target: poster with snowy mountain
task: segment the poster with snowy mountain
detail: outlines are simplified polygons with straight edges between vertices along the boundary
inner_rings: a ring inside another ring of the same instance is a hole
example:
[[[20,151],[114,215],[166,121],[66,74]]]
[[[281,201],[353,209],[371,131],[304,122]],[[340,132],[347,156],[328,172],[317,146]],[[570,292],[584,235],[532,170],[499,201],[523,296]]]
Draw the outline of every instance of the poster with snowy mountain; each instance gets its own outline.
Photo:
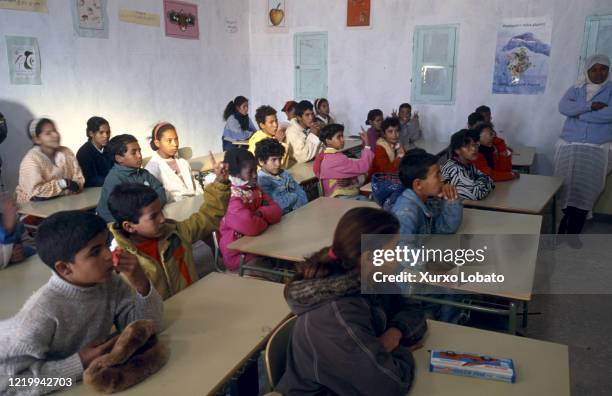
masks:
[[[508,20],[503,22],[498,29],[492,90],[492,94],[540,94],[545,91],[548,73],[551,45],[552,24],[550,18],[525,18]]]

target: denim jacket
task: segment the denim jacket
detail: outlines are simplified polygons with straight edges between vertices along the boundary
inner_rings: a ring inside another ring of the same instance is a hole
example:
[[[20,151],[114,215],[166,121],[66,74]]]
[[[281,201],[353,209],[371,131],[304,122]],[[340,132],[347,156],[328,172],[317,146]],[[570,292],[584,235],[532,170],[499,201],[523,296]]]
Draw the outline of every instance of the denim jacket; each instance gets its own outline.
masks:
[[[284,214],[288,213],[308,203],[308,199],[303,189],[293,178],[287,171],[281,171],[279,175],[275,176],[267,173],[260,169],[258,172],[258,184],[262,191],[271,196],[274,201],[280,206]]]
[[[413,190],[408,188],[398,197],[390,211],[397,217],[400,222],[400,234],[420,235],[429,234],[451,234],[456,232],[461,225],[463,214],[463,204],[460,199],[453,201],[447,201],[433,198],[423,202],[416,194]]]

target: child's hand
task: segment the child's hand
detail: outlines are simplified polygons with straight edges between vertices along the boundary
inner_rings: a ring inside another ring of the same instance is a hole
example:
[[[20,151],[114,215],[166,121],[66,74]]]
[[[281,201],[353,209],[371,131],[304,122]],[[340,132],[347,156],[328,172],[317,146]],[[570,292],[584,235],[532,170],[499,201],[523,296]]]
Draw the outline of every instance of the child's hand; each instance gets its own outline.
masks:
[[[417,120],[419,120],[419,114],[418,112],[414,112],[412,116],[412,119]]]
[[[283,130],[279,128],[280,129],[277,129],[274,136],[277,141],[281,142],[285,142],[286,136],[285,130]]]
[[[314,121],[311,127],[309,132],[315,135],[315,136],[319,136],[319,134],[321,127],[320,123],[318,121]]]
[[[147,277],[139,263],[136,256],[122,249],[117,249],[119,252],[119,257],[117,262],[114,258],[113,263],[115,269],[118,273],[122,273],[125,277],[130,285],[142,296],[146,296],[149,294],[151,285]]]
[[[360,134],[359,134],[364,146],[368,146],[369,141],[368,140],[368,136],[366,131],[365,131],[362,126],[361,130]]]
[[[102,355],[109,353],[112,349],[119,336],[120,335],[116,335],[116,336],[105,342],[96,341],[88,344],[80,349],[78,353],[82,363],[84,369],[87,369],[93,360]]]
[[[450,201],[458,199],[458,195],[455,186],[449,184],[445,184],[442,186],[442,190],[438,196],[438,197]]]
[[[406,151],[403,145],[399,144],[399,147],[397,151],[397,155],[400,159],[401,158],[406,154]]]
[[[391,116],[391,117],[395,118],[399,117],[398,116],[396,109],[392,109]]]
[[[14,230],[17,223],[18,216],[17,211],[17,206],[15,201],[10,194],[2,193],[0,196],[0,202],[2,209],[2,225],[5,230],[7,235],[11,235]]]
[[[213,166],[213,170],[216,176],[216,181],[227,184],[229,179],[229,174],[228,167],[227,163],[222,162],[218,163],[214,157],[213,153],[210,150],[209,152]]]
[[[13,245],[12,252],[10,259],[10,263],[18,263],[24,261],[26,257],[25,252],[25,251],[22,244],[21,243],[17,243]]]
[[[402,337],[402,334],[400,330],[394,327],[391,327],[384,332],[379,338],[386,352],[390,352],[394,350],[394,349],[398,347]]]

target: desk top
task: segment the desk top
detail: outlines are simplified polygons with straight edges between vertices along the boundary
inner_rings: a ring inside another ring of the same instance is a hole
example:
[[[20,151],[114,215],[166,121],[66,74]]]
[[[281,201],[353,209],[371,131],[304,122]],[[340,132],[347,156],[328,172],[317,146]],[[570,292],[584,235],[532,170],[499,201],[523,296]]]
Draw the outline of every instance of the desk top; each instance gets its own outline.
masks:
[[[45,218],[60,211],[71,210],[89,210],[97,207],[100,198],[102,187],[91,187],[89,188],[85,188],[80,194],[72,194],[45,201],[30,201],[22,205],[19,209],[19,213]]]
[[[315,179],[316,177],[313,170],[313,162],[300,163],[295,164],[286,170],[296,181],[299,184]]]
[[[31,295],[48,281],[52,273],[51,269],[44,264],[40,259],[38,254],[30,257],[22,263],[12,264],[7,268],[0,272],[0,320],[7,319],[16,314]]]
[[[204,195],[200,194],[192,197],[187,197],[177,202],[173,202],[165,205],[163,211],[165,218],[172,219],[177,221],[181,221],[185,220],[190,216],[198,211],[204,202]]]
[[[532,166],[535,158],[536,152],[536,148],[531,146],[527,146],[517,145],[516,146],[512,145],[511,148],[513,149],[512,160],[512,165],[514,166],[527,167]]]
[[[547,204],[559,190],[563,183],[563,178],[559,177],[546,176],[526,174],[522,174],[519,179],[495,183],[495,189],[491,192],[487,198],[478,201],[464,200],[464,206],[471,207],[489,209],[511,212],[534,214],[541,214]]]
[[[547,395],[570,396],[570,391],[568,346],[462,326],[428,320],[429,330],[425,339],[424,347],[414,352],[416,367],[416,376],[410,396],[436,396],[440,395],[472,396],[476,394],[503,396],[536,396]],[[513,384],[489,380],[428,372],[429,354],[430,349],[446,349],[458,352],[476,353],[514,359],[517,381]]]
[[[216,273],[212,273],[164,302],[164,329],[158,338],[170,348],[170,360],[160,371],[143,382],[123,392],[126,396],[133,395],[142,395],[146,396],[162,394],[201,395],[214,393],[245,363],[249,356],[265,345],[267,338],[276,327],[289,315],[290,311],[283,296],[283,285],[254,279]],[[80,384],[65,393],[77,395],[95,395],[93,391]]]

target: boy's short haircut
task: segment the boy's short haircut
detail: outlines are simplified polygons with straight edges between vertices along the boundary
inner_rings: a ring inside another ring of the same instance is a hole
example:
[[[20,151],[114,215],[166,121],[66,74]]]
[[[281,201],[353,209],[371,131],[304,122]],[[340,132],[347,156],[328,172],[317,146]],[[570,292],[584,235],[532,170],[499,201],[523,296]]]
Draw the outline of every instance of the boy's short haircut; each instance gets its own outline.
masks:
[[[151,187],[138,183],[121,183],[114,187],[108,199],[108,207],[115,221],[115,226],[118,227],[125,221],[138,224],[143,208],[149,205],[159,198],[157,194]]]
[[[322,143],[325,144],[327,139],[332,139],[336,134],[340,132],[344,132],[344,126],[340,124],[328,124],[322,128],[319,134],[319,138]]]
[[[435,165],[439,160],[438,156],[428,153],[422,149],[417,148],[408,151],[400,162],[399,171],[399,178],[405,188],[412,189],[414,181],[418,179],[425,179],[431,166]]]
[[[484,122],[485,120],[481,113],[479,112],[472,112],[468,117],[468,126],[469,128],[473,128],[474,126],[480,122]]]
[[[305,100],[298,102],[295,108],[295,115],[299,117],[301,117],[307,110],[311,110],[314,111],[314,109],[313,104],[309,101]]]
[[[261,161],[265,162],[271,157],[277,157],[282,158],[285,153],[285,148],[280,142],[275,139],[271,138],[266,138],[256,143],[255,148],[255,157],[258,162]]]
[[[249,151],[241,147],[237,147],[226,151],[223,163],[227,163],[228,167],[229,174],[232,176],[236,176],[240,174],[242,170],[246,163],[251,162],[255,165],[257,164],[254,155]]]
[[[94,238],[101,233],[107,230],[107,224],[102,218],[90,212],[73,210],[75,211],[64,211],[58,212],[45,219],[39,226],[35,240],[38,253],[43,263],[55,271],[55,263],[59,261],[70,263],[74,262],[75,255],[81,250]]]
[[[261,123],[265,123],[266,119],[266,117],[274,115],[278,114],[277,113],[277,111],[272,107],[267,105],[263,105],[256,109],[255,118],[258,128]]]
[[[403,108],[407,108],[411,110],[412,108],[410,104],[408,103],[403,103],[399,106],[399,110],[401,110]]]
[[[455,156],[455,151],[465,146],[474,142],[473,135],[473,131],[466,129],[462,129],[451,136],[450,144],[449,147],[450,157]]]
[[[400,128],[400,123],[399,118],[395,117],[387,117],[383,122],[381,128],[383,132],[384,133],[388,128],[393,127]]]
[[[477,108],[476,108],[475,112],[480,113],[486,113],[490,114],[491,112],[491,108],[485,105],[482,105]]]
[[[112,137],[106,147],[106,149],[112,157],[114,161],[115,155],[124,156],[127,151],[127,145],[131,143],[138,142],[138,141],[133,135],[127,134],[123,134]]]

